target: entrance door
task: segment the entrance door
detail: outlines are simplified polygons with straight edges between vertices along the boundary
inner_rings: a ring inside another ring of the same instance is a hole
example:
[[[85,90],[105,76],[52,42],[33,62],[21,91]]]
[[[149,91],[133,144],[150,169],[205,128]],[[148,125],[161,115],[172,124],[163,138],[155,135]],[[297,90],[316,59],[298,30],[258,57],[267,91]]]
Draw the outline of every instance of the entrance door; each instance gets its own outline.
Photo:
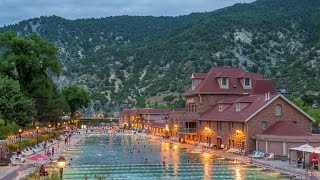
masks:
[[[221,148],[222,140],[221,138],[217,138],[217,147],[218,149]]]

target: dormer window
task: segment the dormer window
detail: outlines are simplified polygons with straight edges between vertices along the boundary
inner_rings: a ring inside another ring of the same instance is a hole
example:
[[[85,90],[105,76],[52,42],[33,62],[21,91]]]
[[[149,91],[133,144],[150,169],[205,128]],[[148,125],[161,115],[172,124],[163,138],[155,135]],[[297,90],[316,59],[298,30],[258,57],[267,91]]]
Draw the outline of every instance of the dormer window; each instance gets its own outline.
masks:
[[[223,77],[222,79],[221,77],[221,82],[222,86],[228,86],[228,78]]]
[[[220,82],[221,88],[229,88],[229,84],[228,79],[227,77],[222,77],[221,79],[220,77]]]
[[[240,110],[240,103],[236,103],[236,112],[239,112]]]
[[[223,105],[219,104],[219,112],[223,111],[222,110],[222,106]]]
[[[246,78],[245,77],[244,82],[245,87],[251,87],[251,79],[250,78]]]

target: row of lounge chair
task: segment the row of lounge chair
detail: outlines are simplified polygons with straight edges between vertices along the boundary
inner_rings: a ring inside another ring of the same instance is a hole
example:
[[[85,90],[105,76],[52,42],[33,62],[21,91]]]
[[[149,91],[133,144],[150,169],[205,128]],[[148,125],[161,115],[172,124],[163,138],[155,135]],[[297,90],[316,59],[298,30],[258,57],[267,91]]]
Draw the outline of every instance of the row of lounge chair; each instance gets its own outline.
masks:
[[[36,145],[30,147],[24,148],[26,149],[21,150],[21,154],[15,154],[10,158],[11,164],[12,165],[19,165],[26,161],[24,157],[32,155],[38,152],[39,152],[44,149],[44,147],[48,148],[52,145],[56,143],[57,140],[50,140],[52,141],[42,142]]]
[[[226,152],[239,155],[245,155],[245,150],[233,148],[231,148],[226,151]]]

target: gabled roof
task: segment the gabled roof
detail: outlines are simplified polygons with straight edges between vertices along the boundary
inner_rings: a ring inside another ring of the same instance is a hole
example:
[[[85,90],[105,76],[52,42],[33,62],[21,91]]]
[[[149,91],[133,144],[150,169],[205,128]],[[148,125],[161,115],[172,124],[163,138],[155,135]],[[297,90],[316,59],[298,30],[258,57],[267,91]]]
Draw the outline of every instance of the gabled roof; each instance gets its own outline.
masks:
[[[193,72],[192,77],[198,77],[203,79],[201,83],[194,88],[190,87],[184,94],[184,96],[188,96],[196,94],[252,94],[254,88],[250,89],[244,89],[240,81],[241,78],[250,78],[252,83],[252,87],[255,87],[256,83],[256,80],[263,80],[262,76],[258,74],[250,73],[238,68],[222,67],[214,67],[207,73],[194,73]],[[228,77],[229,79],[229,88],[227,89],[221,89],[218,83],[217,78],[219,78],[220,77]],[[275,92],[273,86],[270,87],[266,89],[273,89],[272,92]],[[270,83],[269,83],[264,86],[265,87],[270,85]]]
[[[309,132],[307,132],[302,129],[296,124],[290,121],[278,121],[272,125],[263,132],[262,134],[270,135],[285,136],[309,136],[312,134]]]
[[[241,122],[245,122],[247,118],[248,118],[254,113],[264,106],[266,104],[272,101],[278,96],[274,95],[270,95],[270,99],[269,100],[265,100],[265,95],[249,95],[251,96],[246,96],[235,98],[231,98],[218,102],[216,106],[213,109],[206,112],[201,115],[199,119],[201,120],[232,121],[236,122],[237,121]],[[222,111],[219,111],[219,104],[230,104],[230,106]],[[240,107],[243,106],[245,107],[239,111],[236,111],[236,103],[240,103]]]
[[[266,100],[265,95],[253,95],[245,96],[238,98],[232,98],[226,99],[217,103],[217,104],[213,109],[208,111],[204,113],[200,116],[199,120],[225,121],[242,122],[247,122],[250,120],[269,105],[277,99],[280,98],[287,102],[290,105],[309,119],[310,121],[315,122],[313,118],[298,107],[282,95],[281,94],[275,95],[270,94],[270,100]],[[219,104],[231,104],[228,108],[223,110],[224,111],[219,111]],[[237,112],[236,109],[236,103],[240,103],[240,108],[243,104],[244,108]]]

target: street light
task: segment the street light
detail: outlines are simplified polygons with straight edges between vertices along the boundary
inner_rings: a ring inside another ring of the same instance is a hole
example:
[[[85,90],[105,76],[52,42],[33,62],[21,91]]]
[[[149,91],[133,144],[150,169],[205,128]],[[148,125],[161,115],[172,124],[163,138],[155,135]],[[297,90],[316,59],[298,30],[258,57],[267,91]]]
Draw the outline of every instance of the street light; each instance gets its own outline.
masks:
[[[49,131],[49,138],[47,139],[50,139],[51,131],[50,132],[51,126],[51,124],[48,125]]]
[[[36,127],[37,137],[37,145],[39,142],[39,138],[38,134],[39,126]]]
[[[17,131],[19,131],[19,139],[20,137],[19,144],[19,152],[21,152],[21,143],[22,133],[22,129],[21,128]]]
[[[58,168],[60,169],[60,179],[62,179],[63,171],[64,166],[65,168],[66,162],[66,161],[64,157],[62,156],[60,156],[57,161]]]

